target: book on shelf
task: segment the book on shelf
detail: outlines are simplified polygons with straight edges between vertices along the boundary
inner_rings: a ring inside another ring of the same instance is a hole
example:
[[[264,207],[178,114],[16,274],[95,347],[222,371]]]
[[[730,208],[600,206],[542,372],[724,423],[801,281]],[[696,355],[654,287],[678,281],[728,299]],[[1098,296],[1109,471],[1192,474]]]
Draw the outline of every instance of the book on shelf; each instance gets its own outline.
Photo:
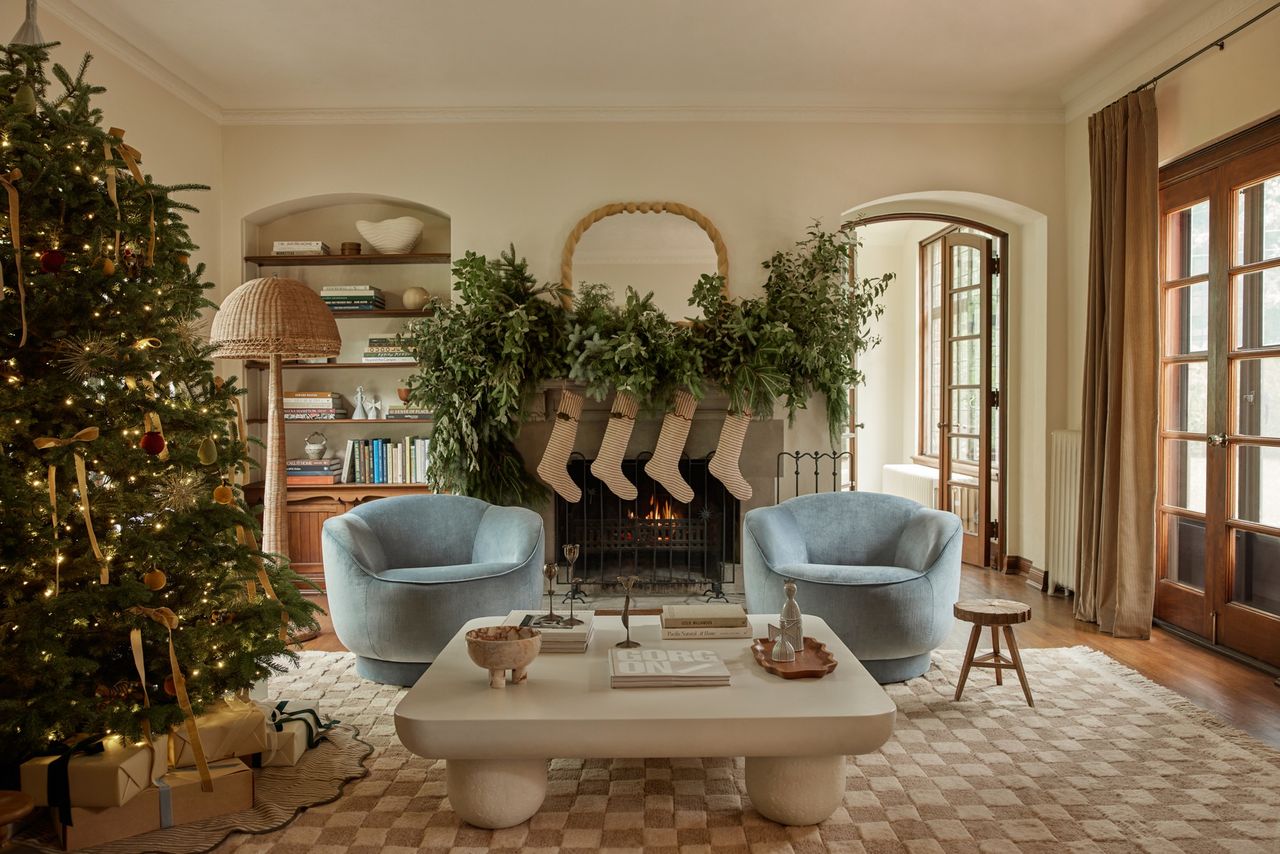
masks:
[[[368,300],[338,301],[325,298],[324,302],[331,310],[344,311],[377,311],[385,309],[385,302],[378,300]]]
[[[307,401],[338,401],[342,399],[340,394],[332,391],[284,391],[282,397],[286,402]]]
[[[386,419],[414,420],[429,421],[434,420],[434,413],[429,410],[393,406],[386,409]]]
[[[594,613],[589,611],[577,611],[574,616],[582,621],[581,625],[567,626],[562,623],[539,624],[535,622],[539,616],[543,616],[546,612],[534,610],[512,610],[504,620],[503,625],[512,626],[536,627],[542,635],[540,653],[585,653],[590,642],[594,635]],[[559,616],[568,616],[566,611]]]
[[[286,462],[286,474],[326,474],[340,471],[342,462],[340,458],[335,457],[330,459],[312,460],[290,460]]]
[[[312,255],[317,254],[328,255],[331,251],[329,246],[324,241],[273,241],[272,255]]]
[[[708,650],[692,650],[640,647],[629,649],[610,648],[611,688],[652,687],[716,687],[730,685],[730,674],[724,663],[715,652]]]
[[[671,604],[662,606],[661,623],[664,628],[731,628],[749,625],[745,610],[741,604],[721,603],[709,603],[705,604]]]
[[[284,360],[286,364],[327,364],[333,361],[333,357],[299,357],[301,358],[289,359]]]
[[[326,285],[321,288],[320,292],[322,296],[334,295],[334,296],[371,294],[372,295],[380,295],[382,292],[380,288],[370,285],[347,284],[349,285]]]
[[[662,627],[660,637],[664,640],[677,640],[750,639],[753,635],[752,628],[749,623],[735,627],[712,627],[678,628]]]
[[[412,363],[415,361],[411,353],[403,353],[405,354],[384,355],[378,354],[372,355],[366,354],[362,355],[361,362],[367,364],[373,364],[388,363],[393,364]]]
[[[429,438],[407,435],[404,439],[377,438],[348,440],[340,473],[342,482],[368,484],[428,484],[427,469],[429,450]]]
[[[283,417],[285,421],[305,421],[314,420],[318,421],[331,420],[344,420],[348,418],[348,412],[344,410],[290,410],[286,408]]]
[[[340,482],[339,474],[315,475],[296,475],[286,473],[286,485],[332,485]]]

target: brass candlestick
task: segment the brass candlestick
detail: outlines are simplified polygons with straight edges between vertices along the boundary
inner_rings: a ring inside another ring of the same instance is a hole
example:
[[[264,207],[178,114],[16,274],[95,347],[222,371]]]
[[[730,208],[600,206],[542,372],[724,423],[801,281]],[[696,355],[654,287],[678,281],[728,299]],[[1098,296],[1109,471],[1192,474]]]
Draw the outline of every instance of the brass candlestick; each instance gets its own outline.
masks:
[[[626,637],[624,641],[618,642],[615,646],[619,648],[634,648],[642,645],[630,639],[630,628],[629,613],[631,602],[631,591],[635,583],[639,580],[639,576],[631,575],[629,576],[618,576],[617,580],[622,586],[625,592],[624,605],[621,618],[622,623],[626,632]]]
[[[553,562],[544,564],[543,575],[548,581],[548,587],[549,607],[548,614],[540,616],[533,621],[533,625],[558,624],[563,623],[563,618],[554,613],[554,603],[555,579],[558,573],[558,566]]]
[[[580,544],[564,544],[563,549],[564,556],[569,563],[568,574],[572,590],[581,584],[582,579],[574,576],[574,566],[580,554]],[[582,625],[584,621],[577,619],[574,615],[574,604],[576,597],[571,595],[569,599],[570,609],[570,615],[563,623],[568,626],[575,626]]]

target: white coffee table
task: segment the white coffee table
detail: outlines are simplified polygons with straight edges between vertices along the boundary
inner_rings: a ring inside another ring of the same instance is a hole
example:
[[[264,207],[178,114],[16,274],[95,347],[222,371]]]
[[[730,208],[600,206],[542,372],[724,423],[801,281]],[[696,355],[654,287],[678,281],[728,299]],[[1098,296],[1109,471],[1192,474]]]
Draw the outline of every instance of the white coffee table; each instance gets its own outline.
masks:
[[[718,688],[611,688],[608,653],[624,633],[618,617],[598,617],[594,637],[586,654],[543,654],[528,669],[528,683],[490,689],[488,673],[469,660],[463,635],[472,628],[502,623],[501,616],[471,620],[460,630],[398,706],[395,715],[398,737],[409,750],[424,757],[446,760],[447,791],[453,809],[466,822],[484,828],[510,827],[537,813],[545,797],[549,758],[745,757],[746,784],[753,806],[768,818],[787,825],[810,825],[828,818],[843,801],[846,755],[872,752],[892,734],[896,706],[821,618],[805,616],[804,632],[825,644],[839,662],[836,670],[822,679],[783,680],[756,665],[746,640],[662,641],[656,615],[632,619],[632,637],[645,646],[715,650],[730,668],[732,685]],[[767,616],[751,616],[755,637],[766,637]]]

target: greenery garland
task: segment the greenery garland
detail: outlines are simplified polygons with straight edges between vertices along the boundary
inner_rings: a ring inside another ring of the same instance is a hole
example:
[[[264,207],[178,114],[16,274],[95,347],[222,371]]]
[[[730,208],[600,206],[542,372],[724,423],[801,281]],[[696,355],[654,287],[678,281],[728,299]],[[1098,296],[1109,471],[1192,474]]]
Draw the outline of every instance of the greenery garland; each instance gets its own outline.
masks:
[[[654,304],[652,293],[642,296],[628,287],[623,305],[616,305],[604,283],[581,286],[573,310],[562,308],[560,285],[538,284],[512,246],[493,261],[470,251],[452,267],[459,301],[438,305],[433,315],[411,324],[405,340],[419,364],[417,374],[410,379],[411,401],[436,413],[428,473],[436,487],[500,504],[534,505],[546,496],[546,488],[528,472],[515,444],[531,395],[545,382],[562,377],[584,383],[589,396],[601,401],[613,389],[629,392],[651,409],[665,409],[676,390],[685,389],[700,397],[705,384],[720,387],[728,397],[730,411],[769,415],[781,401],[792,419],[814,393],[824,394],[830,439],[836,444],[849,425],[848,389],[864,382],[855,358],[878,343],[868,324],[883,314],[881,299],[894,274],[873,278],[851,277],[852,259],[859,245],[852,223],[828,233],[815,223],[793,249],[776,253],[762,265],[768,272],[763,297],[733,301],[724,296],[722,278],[706,274],[696,283],[690,304],[701,309],[704,317],[690,325],[673,324]]]

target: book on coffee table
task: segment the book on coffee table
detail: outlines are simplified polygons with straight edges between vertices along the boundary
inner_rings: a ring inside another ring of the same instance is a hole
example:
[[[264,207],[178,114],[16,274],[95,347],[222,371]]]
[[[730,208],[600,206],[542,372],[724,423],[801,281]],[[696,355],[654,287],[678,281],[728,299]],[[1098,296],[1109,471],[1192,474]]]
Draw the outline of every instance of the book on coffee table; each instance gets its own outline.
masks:
[[[693,650],[639,647],[635,648],[614,648],[610,650],[611,688],[645,687],[717,687],[730,685],[730,674],[724,663],[715,652],[708,650]]]
[[[716,639],[749,639],[752,634],[745,610],[741,604],[683,604],[663,606],[661,618],[661,635],[664,640]]]
[[[535,624],[536,618],[546,613],[542,611],[515,610],[510,612],[504,621],[503,625],[531,626],[539,630],[542,637],[540,651],[547,653],[585,653],[594,633],[594,613],[589,611],[579,611],[574,614],[576,618],[582,620],[582,624],[575,626],[566,626],[561,623]]]

